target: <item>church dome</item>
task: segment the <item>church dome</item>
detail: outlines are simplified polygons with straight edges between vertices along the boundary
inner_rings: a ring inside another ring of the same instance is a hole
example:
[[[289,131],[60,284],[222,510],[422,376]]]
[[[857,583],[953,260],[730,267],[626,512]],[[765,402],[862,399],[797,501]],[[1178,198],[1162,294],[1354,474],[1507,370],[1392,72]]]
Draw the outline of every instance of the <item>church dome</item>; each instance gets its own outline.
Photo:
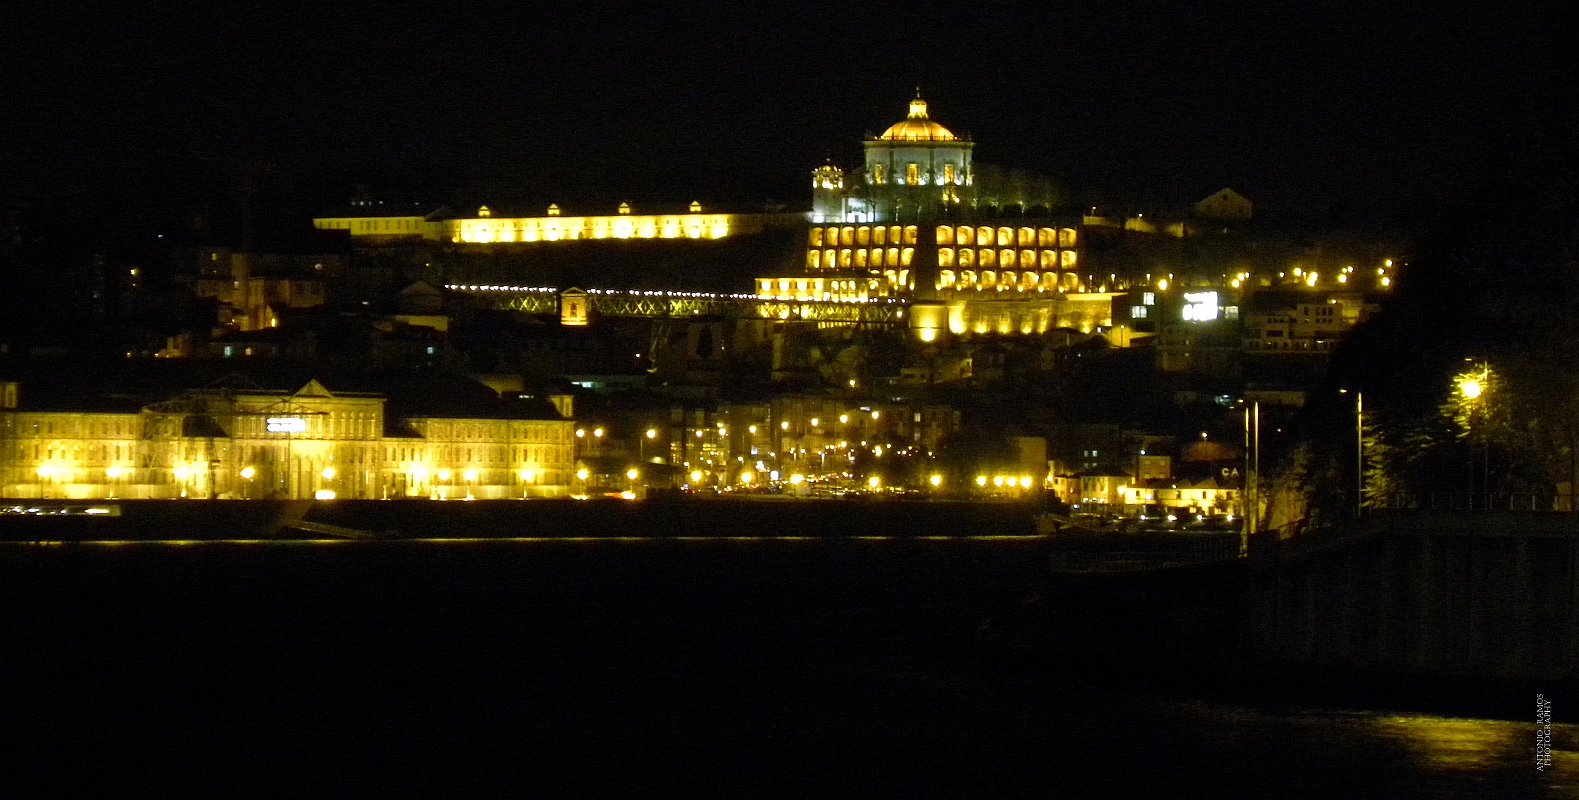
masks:
[[[910,102],[909,112],[906,119],[888,128],[878,139],[890,141],[955,141],[957,137],[943,126],[928,119],[926,102],[918,97]]]

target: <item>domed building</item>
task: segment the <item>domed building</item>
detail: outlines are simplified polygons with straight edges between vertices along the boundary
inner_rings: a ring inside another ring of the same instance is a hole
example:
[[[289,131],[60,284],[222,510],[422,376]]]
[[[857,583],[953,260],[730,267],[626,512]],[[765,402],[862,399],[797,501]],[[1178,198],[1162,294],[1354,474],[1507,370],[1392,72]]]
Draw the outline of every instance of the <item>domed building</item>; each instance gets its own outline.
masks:
[[[926,342],[945,332],[1033,334],[1061,326],[1087,332],[1108,331],[1113,323],[1108,286],[1082,271],[1080,220],[1074,217],[1034,216],[978,206],[972,159],[974,143],[930,118],[927,102],[918,96],[910,102],[907,116],[864,142],[864,165],[852,176],[830,163],[813,171],[813,205],[803,272],[794,276],[757,278],[756,296],[783,301],[903,302],[907,307],[906,323]]]
[[[864,168],[858,179],[847,185],[842,171],[830,164],[814,172],[813,222],[900,222],[932,219],[947,208],[970,202],[974,183],[971,171],[972,142],[929,118],[927,102],[918,96],[910,102],[908,116],[864,143]]]

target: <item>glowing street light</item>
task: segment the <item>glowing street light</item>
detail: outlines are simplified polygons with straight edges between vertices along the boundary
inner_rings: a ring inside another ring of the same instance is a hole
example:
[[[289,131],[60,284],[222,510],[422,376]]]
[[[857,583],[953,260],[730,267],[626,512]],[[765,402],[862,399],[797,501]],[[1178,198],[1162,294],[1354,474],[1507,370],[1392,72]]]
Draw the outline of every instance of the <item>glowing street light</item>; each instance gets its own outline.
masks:
[[[1474,400],[1480,397],[1484,390],[1484,387],[1480,379],[1475,377],[1464,377],[1459,380],[1458,385],[1458,389],[1464,398],[1470,400]]]
[[[934,474],[929,477],[929,484],[935,488],[940,486],[942,482],[942,476],[939,474]]]

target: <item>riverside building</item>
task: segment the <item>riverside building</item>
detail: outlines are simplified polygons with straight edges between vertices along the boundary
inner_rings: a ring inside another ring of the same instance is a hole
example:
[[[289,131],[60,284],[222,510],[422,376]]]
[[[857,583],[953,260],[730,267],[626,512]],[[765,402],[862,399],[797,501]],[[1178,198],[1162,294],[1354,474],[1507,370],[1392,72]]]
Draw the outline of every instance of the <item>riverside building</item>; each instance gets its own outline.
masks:
[[[567,496],[573,477],[573,424],[543,402],[453,403],[392,403],[387,394],[333,390],[313,379],[296,390],[268,390],[252,386],[207,386],[148,406],[114,397],[30,398],[27,384],[0,383],[0,493],[9,498],[67,499],[276,498],[287,499],[506,498]]]

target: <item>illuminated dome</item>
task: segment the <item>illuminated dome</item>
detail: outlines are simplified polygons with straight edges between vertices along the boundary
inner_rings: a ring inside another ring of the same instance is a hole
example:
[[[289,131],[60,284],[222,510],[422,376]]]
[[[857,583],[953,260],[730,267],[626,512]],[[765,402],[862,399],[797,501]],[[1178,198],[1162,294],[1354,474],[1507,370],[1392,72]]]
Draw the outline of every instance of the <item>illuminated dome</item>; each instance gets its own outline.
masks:
[[[892,141],[956,141],[955,135],[941,125],[928,119],[926,102],[918,96],[910,102],[909,111],[906,119],[888,128],[878,139]]]

